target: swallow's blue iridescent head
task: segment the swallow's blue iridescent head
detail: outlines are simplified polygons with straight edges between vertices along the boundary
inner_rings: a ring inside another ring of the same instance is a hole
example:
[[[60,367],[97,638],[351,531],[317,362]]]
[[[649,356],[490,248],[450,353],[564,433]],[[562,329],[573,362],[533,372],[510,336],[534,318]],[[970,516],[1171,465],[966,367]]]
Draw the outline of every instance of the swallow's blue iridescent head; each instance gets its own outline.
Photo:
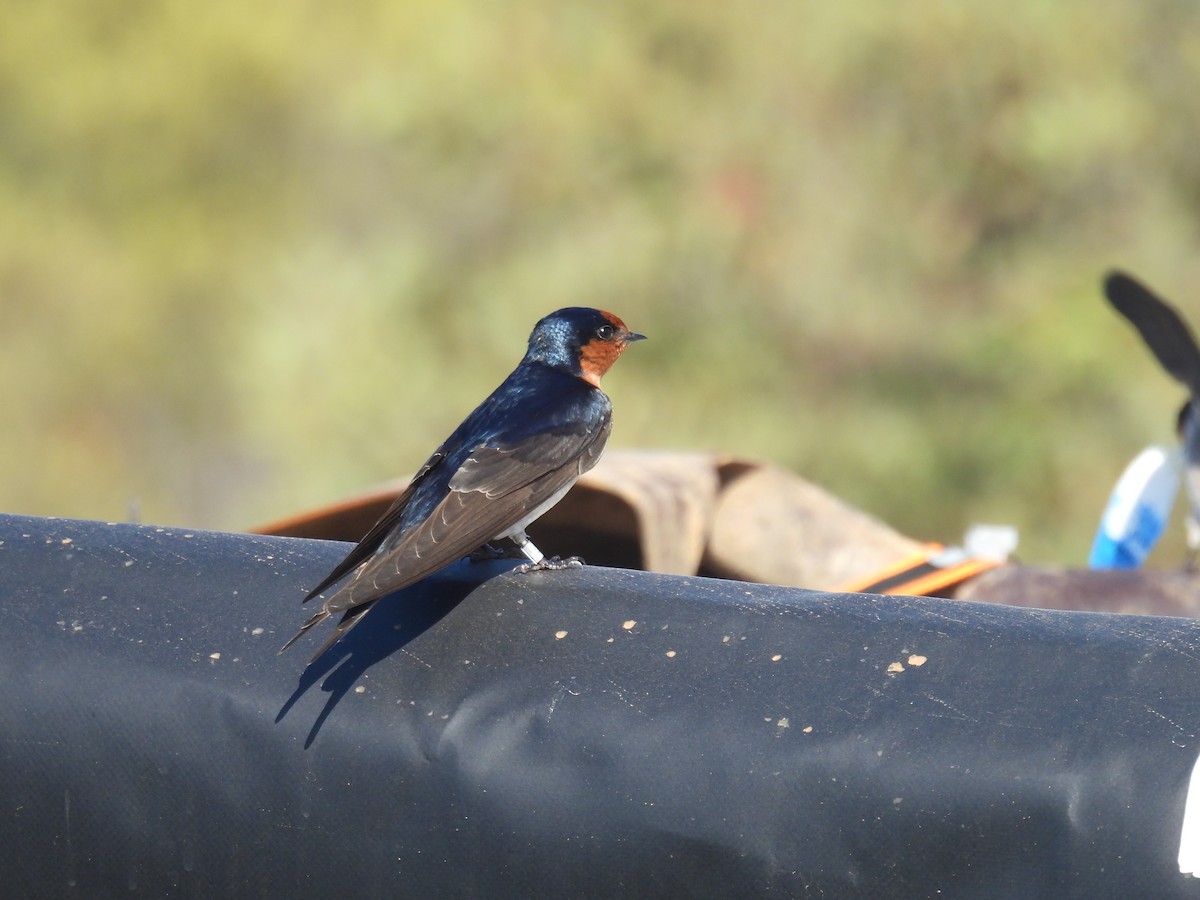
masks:
[[[621,354],[628,343],[644,339],[644,335],[631,332],[619,317],[603,310],[580,307],[559,309],[540,320],[531,334],[526,360],[566,370],[598,387],[602,376]]]

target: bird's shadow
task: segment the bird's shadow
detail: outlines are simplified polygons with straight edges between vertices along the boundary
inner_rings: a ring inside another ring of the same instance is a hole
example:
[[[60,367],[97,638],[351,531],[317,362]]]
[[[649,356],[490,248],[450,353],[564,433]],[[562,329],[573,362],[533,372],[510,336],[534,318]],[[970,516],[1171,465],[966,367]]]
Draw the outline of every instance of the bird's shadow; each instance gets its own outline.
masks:
[[[461,562],[418,584],[380,599],[363,615],[363,619],[305,668],[300,677],[296,688],[280,709],[274,720],[278,724],[309,689],[320,682],[320,688],[330,696],[308,732],[304,745],[307,750],[338,703],[369,668],[398,651],[439,622],[483,582],[512,568],[511,564],[492,562]]]

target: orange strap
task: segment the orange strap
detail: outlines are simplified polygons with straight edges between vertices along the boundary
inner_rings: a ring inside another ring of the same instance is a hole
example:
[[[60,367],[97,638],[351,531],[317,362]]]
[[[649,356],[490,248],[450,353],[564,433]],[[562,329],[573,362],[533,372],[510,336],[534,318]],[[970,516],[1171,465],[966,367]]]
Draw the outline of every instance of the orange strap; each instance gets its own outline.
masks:
[[[836,586],[833,591],[850,593],[900,594],[922,596],[956,585],[1000,564],[1001,560],[970,557],[961,551],[948,550],[940,543],[928,543],[920,550],[864,578],[853,579]]]

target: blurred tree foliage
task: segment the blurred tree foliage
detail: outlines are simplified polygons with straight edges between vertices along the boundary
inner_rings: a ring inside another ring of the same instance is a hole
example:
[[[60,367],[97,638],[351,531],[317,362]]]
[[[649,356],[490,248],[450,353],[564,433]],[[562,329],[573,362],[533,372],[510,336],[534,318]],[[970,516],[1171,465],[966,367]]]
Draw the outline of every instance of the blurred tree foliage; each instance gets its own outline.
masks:
[[[1180,0],[959,2],[552,2],[537,0],[319,3],[158,0],[7,0],[0,46],[0,509],[120,520],[136,501],[146,521],[233,529],[330,500],[379,480],[406,475],[518,359],[533,321],[560,305],[602,305],[649,335],[606,380],[617,410],[614,445],[714,449],[781,462],[916,537],[954,541],[972,521],[1017,524],[1026,560],[1080,562],[1113,479],[1143,444],[1169,440],[1180,393],[1099,295],[1102,271],[1119,264],[1144,277],[1199,323],[1197,215],[1200,210],[1200,7]],[[1158,558],[1178,562],[1178,541]]]

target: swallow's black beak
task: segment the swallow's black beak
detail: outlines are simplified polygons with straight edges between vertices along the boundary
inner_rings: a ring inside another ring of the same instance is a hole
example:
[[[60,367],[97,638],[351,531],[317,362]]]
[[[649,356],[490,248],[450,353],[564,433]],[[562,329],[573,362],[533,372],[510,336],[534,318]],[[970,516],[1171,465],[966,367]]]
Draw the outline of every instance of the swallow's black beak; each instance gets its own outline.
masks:
[[[623,338],[625,343],[629,343],[647,339],[645,335],[631,331],[627,331]]]

